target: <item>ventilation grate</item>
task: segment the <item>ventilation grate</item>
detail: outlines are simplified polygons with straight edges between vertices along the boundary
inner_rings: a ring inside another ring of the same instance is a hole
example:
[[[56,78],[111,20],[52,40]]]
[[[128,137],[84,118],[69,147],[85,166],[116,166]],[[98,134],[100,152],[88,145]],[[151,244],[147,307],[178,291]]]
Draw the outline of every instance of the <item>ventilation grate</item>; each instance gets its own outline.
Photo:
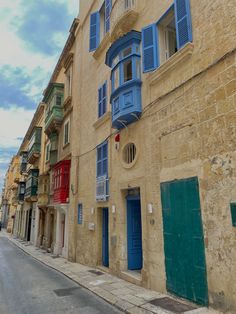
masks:
[[[171,311],[176,314],[194,310],[195,309],[196,309],[195,307],[182,303],[170,298],[166,297],[163,298],[155,299],[149,302],[150,303],[153,305],[160,307],[167,310]]]

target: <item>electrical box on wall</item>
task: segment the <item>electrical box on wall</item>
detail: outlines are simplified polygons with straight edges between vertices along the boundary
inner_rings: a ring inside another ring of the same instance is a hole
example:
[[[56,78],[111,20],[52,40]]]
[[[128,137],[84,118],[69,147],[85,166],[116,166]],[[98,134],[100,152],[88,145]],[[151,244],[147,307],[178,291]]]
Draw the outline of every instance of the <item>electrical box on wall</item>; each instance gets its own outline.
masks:
[[[236,203],[231,203],[230,206],[231,210],[231,214],[232,224],[235,228],[236,226]]]
[[[89,223],[88,225],[88,229],[91,231],[95,231],[95,224],[93,223]]]

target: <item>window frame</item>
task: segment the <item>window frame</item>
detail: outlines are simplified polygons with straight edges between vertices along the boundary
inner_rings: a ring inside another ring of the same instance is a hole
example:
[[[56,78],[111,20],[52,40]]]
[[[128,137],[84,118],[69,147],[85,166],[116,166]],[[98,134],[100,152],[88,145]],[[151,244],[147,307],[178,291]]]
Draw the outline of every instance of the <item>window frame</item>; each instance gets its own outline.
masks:
[[[98,89],[98,119],[102,117],[107,111],[107,91],[108,85],[106,80]],[[105,97],[104,94],[104,88],[105,90]],[[101,99],[100,96],[100,92],[101,94]]]
[[[141,61],[140,44],[136,43],[131,43],[123,48],[119,53],[114,56],[112,63],[111,73],[111,77],[112,93],[114,93],[118,88],[126,85],[133,81],[141,80],[141,74],[139,78],[138,76],[137,69],[137,61],[139,61],[140,68],[141,70]],[[128,80],[129,81],[124,81],[124,65],[126,61],[131,60],[132,64],[132,79]],[[118,73],[119,75],[119,83],[117,88],[115,88],[115,78],[114,74],[117,69],[119,69]],[[131,53],[126,55],[127,56],[123,56],[123,52],[129,48],[131,47]],[[114,65],[113,63],[117,58],[117,61]]]
[[[96,157],[96,178],[99,178],[104,176],[108,177],[108,141],[106,141],[101,144],[97,146]],[[101,173],[99,173],[98,168],[100,163],[101,167]],[[106,164],[106,171],[104,171],[104,161]],[[104,158],[104,148],[106,151],[106,155]],[[101,157],[100,159],[99,157],[99,151],[102,153],[100,153]]]
[[[193,41],[192,30],[192,20],[191,15],[190,0],[174,0],[170,7],[166,10],[162,16],[154,23],[146,26],[142,30],[142,53],[143,73],[152,72],[156,70],[162,64],[163,64],[170,59],[170,57],[164,61],[160,59],[160,54],[162,54],[162,51],[160,51],[160,47],[159,32],[158,28],[161,22],[167,17],[171,10],[173,10],[175,22],[177,48],[177,50],[171,57],[175,55],[179,50],[189,43]],[[145,32],[149,30],[149,29],[153,31],[152,38],[152,42],[149,46],[145,44]],[[153,64],[150,68],[146,63],[144,61],[150,62],[150,57],[149,52],[145,52],[150,49],[152,49],[153,56],[151,60]],[[185,22],[184,27],[179,26],[184,20]]]
[[[89,45],[89,51],[91,52],[96,50],[99,46],[103,39],[109,31],[110,29],[110,17],[112,9],[112,0],[104,0],[98,11],[90,13],[90,24]],[[91,46],[91,41],[92,37],[94,39],[95,37],[96,42],[95,46]],[[96,23],[92,24],[91,17],[92,16],[96,16]],[[95,35],[91,36],[91,30],[95,27],[96,33],[95,31]]]
[[[46,142],[45,153],[45,161],[46,163],[50,161],[50,156],[51,144],[49,141],[47,144]]]
[[[156,24],[157,32],[158,36],[157,47],[157,55],[159,59],[158,62],[159,65],[157,67],[163,64],[168,61],[170,57],[171,57],[177,52],[178,52],[179,48],[177,46],[177,50],[176,52],[167,58],[166,56],[165,37],[165,30],[167,29],[167,25],[163,25],[162,26],[163,20],[167,19],[172,10],[173,12],[172,14],[174,19],[175,25],[175,34],[176,46],[177,44],[177,35],[176,22],[175,20],[176,16],[175,11],[175,7],[174,2],[158,20]],[[160,37],[163,37],[161,39],[163,40],[160,40]],[[161,36],[160,35],[160,33],[162,33]],[[165,20],[164,23],[165,24]],[[163,56],[164,54],[164,58]]]
[[[63,133],[63,146],[65,146],[69,144],[70,142],[70,119],[66,119],[68,120],[65,120],[64,124]],[[68,126],[67,133],[67,142],[66,139],[66,126]]]
[[[72,95],[72,74],[73,76],[72,69],[72,65],[66,70],[65,74],[66,78],[66,97],[71,97]]]

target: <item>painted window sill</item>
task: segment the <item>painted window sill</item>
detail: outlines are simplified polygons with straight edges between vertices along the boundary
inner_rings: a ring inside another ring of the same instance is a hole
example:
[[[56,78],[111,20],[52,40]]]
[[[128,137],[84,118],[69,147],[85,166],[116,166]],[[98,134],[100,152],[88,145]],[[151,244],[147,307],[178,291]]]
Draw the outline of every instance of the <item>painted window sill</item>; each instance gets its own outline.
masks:
[[[96,59],[98,59],[105,50],[106,47],[110,41],[110,35],[108,31],[104,37],[96,50],[94,51],[93,56]]]
[[[174,70],[178,65],[184,61],[189,57],[192,55],[194,47],[193,43],[189,42],[164,63],[159,66],[155,71],[149,74],[147,78],[149,82],[150,85],[153,85],[159,82],[163,77],[165,75]]]
[[[96,121],[93,125],[94,128],[96,129],[100,127],[100,126],[104,124],[109,120],[111,120],[111,112],[109,111],[107,112]]]

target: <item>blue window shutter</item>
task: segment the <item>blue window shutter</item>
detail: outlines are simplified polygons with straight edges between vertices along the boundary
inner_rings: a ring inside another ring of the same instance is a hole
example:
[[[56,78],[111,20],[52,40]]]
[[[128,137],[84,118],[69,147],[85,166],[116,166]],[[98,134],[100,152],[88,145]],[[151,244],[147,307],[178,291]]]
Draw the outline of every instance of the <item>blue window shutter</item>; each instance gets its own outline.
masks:
[[[158,53],[157,44],[158,40],[157,35],[157,28],[156,24],[152,24],[142,29],[142,39],[143,59],[143,72],[148,72],[153,70],[158,67],[159,64],[158,59]]]
[[[98,177],[109,174],[108,173],[108,145],[106,141],[105,143],[101,144],[97,149],[97,177]]]
[[[107,94],[106,96],[107,90],[107,84],[106,82],[101,86],[103,87],[99,88],[98,93],[98,117],[100,117],[105,114],[106,110]]]
[[[102,115],[102,102],[103,98],[102,91],[102,87],[98,89],[98,117],[101,117]]]
[[[105,32],[107,33],[109,31],[110,27],[110,15],[112,7],[112,0],[105,0]]]
[[[103,98],[102,101],[102,115],[106,113],[106,109],[107,95],[107,83],[105,82],[102,89],[103,92],[102,93]]]
[[[103,175],[107,175],[108,173],[108,146],[107,142],[103,144],[102,150],[103,164],[102,169],[103,167]]]
[[[97,50],[95,49],[99,46],[100,36],[100,17],[99,12],[94,12],[96,13],[91,14],[90,19],[90,51]]]
[[[190,5],[189,0],[175,0],[174,5],[175,3],[175,20],[176,24],[177,44],[177,48],[179,49],[187,43],[192,41],[192,25],[191,20]]]
[[[97,148],[97,177],[100,177],[102,174],[102,150],[101,146]]]

